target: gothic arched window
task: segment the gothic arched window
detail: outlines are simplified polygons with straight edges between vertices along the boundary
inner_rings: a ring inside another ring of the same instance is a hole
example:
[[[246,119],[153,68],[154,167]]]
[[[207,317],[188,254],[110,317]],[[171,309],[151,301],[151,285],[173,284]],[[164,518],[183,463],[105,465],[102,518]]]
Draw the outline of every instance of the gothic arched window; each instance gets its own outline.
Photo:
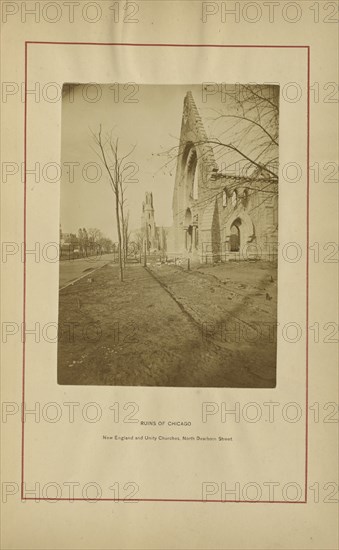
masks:
[[[222,206],[225,207],[227,206],[227,197],[226,188],[224,188],[222,192]]]
[[[194,174],[192,190],[193,199],[195,200],[198,199],[198,173],[197,164],[195,167]]]
[[[235,208],[237,205],[237,198],[238,200],[237,192],[238,191],[234,190],[231,197],[232,206]]]
[[[197,153],[195,148],[192,143],[188,143],[185,150],[183,157],[183,167],[185,180],[185,184],[189,195],[193,200],[197,200],[199,193],[199,174],[197,157]]]
[[[248,205],[248,189],[245,189],[243,193],[242,200],[242,202],[245,209]]]

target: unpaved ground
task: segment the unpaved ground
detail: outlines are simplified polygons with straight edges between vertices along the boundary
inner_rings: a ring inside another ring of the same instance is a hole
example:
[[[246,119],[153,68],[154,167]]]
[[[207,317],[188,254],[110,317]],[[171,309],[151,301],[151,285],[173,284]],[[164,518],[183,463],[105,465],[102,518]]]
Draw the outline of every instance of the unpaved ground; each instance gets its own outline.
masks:
[[[229,282],[223,265],[187,272],[173,266],[150,266],[147,270],[138,264],[127,266],[125,283],[119,283],[117,265],[110,264],[66,288],[60,292],[59,317],[58,382],[64,384],[221,387],[273,387],[275,383],[275,340],[268,335],[270,326],[275,320],[276,282],[266,266],[262,268],[262,275],[251,282],[242,266],[238,284],[234,282],[235,270]],[[248,283],[246,289],[240,286],[243,275]],[[261,334],[253,327],[262,323]]]
[[[182,298],[188,308],[192,307],[192,312],[198,322],[223,322],[225,315],[251,324],[255,323],[259,328],[259,323],[276,322],[277,312],[277,271],[274,265],[263,262],[251,263],[247,262],[229,263],[216,265],[196,267],[190,270],[172,265],[150,265],[150,269],[157,277],[161,281],[171,288],[175,295]]]

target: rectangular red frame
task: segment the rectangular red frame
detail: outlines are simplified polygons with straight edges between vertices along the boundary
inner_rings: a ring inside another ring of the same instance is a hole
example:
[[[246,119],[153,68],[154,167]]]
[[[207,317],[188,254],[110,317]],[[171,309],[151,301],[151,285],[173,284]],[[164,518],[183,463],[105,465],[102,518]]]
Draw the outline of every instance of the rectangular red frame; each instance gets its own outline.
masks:
[[[27,138],[27,92],[28,48],[29,44],[42,45],[112,46],[142,47],[176,47],[199,48],[257,48],[286,49],[305,49],[307,53],[307,162],[306,215],[306,333],[306,382],[305,405],[306,410],[305,429],[305,474],[304,501],[275,501],[253,500],[226,500],[178,499],[131,499],[135,502],[177,502],[228,503],[277,504],[307,504],[308,489],[307,485],[308,481],[308,357],[308,349],[309,345],[308,336],[309,306],[309,189],[310,133],[310,46],[306,45],[244,45],[204,44],[130,43],[117,43],[38,41],[25,41],[25,60],[24,64],[25,78],[24,123],[24,237],[23,301],[23,322],[25,327],[26,315],[26,238],[27,234],[26,201],[26,195]],[[70,501],[66,498],[59,498],[55,499],[28,497],[24,497],[24,453],[25,449],[24,414],[25,392],[25,339],[23,339],[22,391],[22,413],[21,422],[22,426],[21,447],[21,500],[37,500]],[[103,501],[126,501],[126,499],[102,498],[94,500]],[[75,501],[88,501],[92,499],[80,498],[74,498]]]

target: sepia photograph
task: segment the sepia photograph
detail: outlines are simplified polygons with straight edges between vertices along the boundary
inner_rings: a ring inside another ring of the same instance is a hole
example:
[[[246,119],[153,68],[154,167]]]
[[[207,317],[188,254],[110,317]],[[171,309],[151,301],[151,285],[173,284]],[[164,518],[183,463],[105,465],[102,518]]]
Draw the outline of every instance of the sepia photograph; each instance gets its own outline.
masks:
[[[337,320],[338,240],[338,0],[190,0],[2,1],[0,11],[2,58],[1,104],[2,154],[2,332],[1,549],[13,550],[338,550],[338,407]]]
[[[139,85],[135,83],[113,83],[109,85],[65,83],[63,87],[61,130],[61,155],[62,175],[60,199],[58,383],[62,385],[276,388],[278,259],[279,86],[266,84],[207,83],[189,85]]]

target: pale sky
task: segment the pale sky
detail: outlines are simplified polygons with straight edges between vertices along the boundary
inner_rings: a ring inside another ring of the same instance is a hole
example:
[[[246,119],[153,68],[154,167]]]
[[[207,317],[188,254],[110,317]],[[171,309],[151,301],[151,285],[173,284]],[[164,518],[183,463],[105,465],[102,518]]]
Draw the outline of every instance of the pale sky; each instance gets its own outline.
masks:
[[[126,154],[132,146],[137,145],[129,160],[137,164],[139,171],[133,177],[137,182],[129,184],[126,194],[130,216],[130,229],[139,228],[142,204],[146,191],[153,192],[156,224],[167,226],[172,225],[172,201],[175,173],[175,166],[172,162],[169,168],[161,168],[169,159],[165,156],[158,157],[157,154],[167,150],[179,143],[183,103],[186,91],[196,89],[197,94],[201,94],[201,86],[156,86],[142,85],[135,96],[137,103],[124,102],[123,98],[132,92],[132,86],[125,91],[121,84],[119,102],[114,102],[117,98],[116,89],[103,85],[101,100],[92,103],[84,99],[85,91],[82,85],[74,89],[74,100],[65,95],[63,102],[62,123],[62,148],[61,225],[63,231],[77,233],[79,227],[97,227],[108,237],[116,239],[115,227],[114,197],[102,167],[102,178],[97,182],[85,181],[96,176],[96,168],[89,168],[87,177],[83,178],[82,169],[89,162],[101,163],[90,147],[95,145],[89,129],[97,131],[101,122],[103,133],[113,130],[113,136],[118,137],[122,154]],[[70,182],[69,171],[65,163],[78,162],[80,166],[74,166],[74,183]],[[95,89],[88,89],[88,94],[94,98]]]
[[[213,134],[223,137],[225,128],[231,131],[231,138],[236,139],[236,128],[232,129],[235,120],[223,118],[215,122],[216,110],[231,113],[234,105],[221,102],[221,94],[217,93],[209,95],[208,101],[202,101],[202,85],[140,85],[135,94],[131,84],[124,89],[124,84],[100,86],[101,96],[96,102],[98,88],[79,85],[73,88],[72,95],[65,93],[62,108],[62,131],[61,158],[62,168],[60,221],[63,232],[77,233],[80,227],[100,229],[106,236],[116,240],[115,199],[102,164],[92,149],[95,145],[90,130],[97,132],[101,123],[103,134],[111,131],[114,138],[119,137],[120,154],[124,155],[135,145],[135,150],[128,160],[135,163],[139,170],[131,177],[137,181],[129,183],[126,193],[127,203],[126,209],[130,211],[130,230],[140,228],[141,210],[146,191],[153,192],[156,225],[161,226],[172,226],[172,200],[176,167],[173,161],[167,166],[169,159],[168,155],[157,156],[160,153],[168,151],[179,143],[184,98],[187,91],[191,91],[204,122],[207,133],[211,138]],[[252,128],[250,137],[246,132],[242,139],[249,155],[253,157],[262,135]],[[234,154],[225,149],[215,155],[220,167],[223,171],[226,165],[233,166]],[[102,170],[102,176],[96,181],[88,181],[96,178],[97,168],[88,168],[87,176],[82,173],[87,163],[93,163]],[[74,168],[74,180],[72,183],[67,163],[78,163]],[[137,101],[131,103],[128,99]]]

